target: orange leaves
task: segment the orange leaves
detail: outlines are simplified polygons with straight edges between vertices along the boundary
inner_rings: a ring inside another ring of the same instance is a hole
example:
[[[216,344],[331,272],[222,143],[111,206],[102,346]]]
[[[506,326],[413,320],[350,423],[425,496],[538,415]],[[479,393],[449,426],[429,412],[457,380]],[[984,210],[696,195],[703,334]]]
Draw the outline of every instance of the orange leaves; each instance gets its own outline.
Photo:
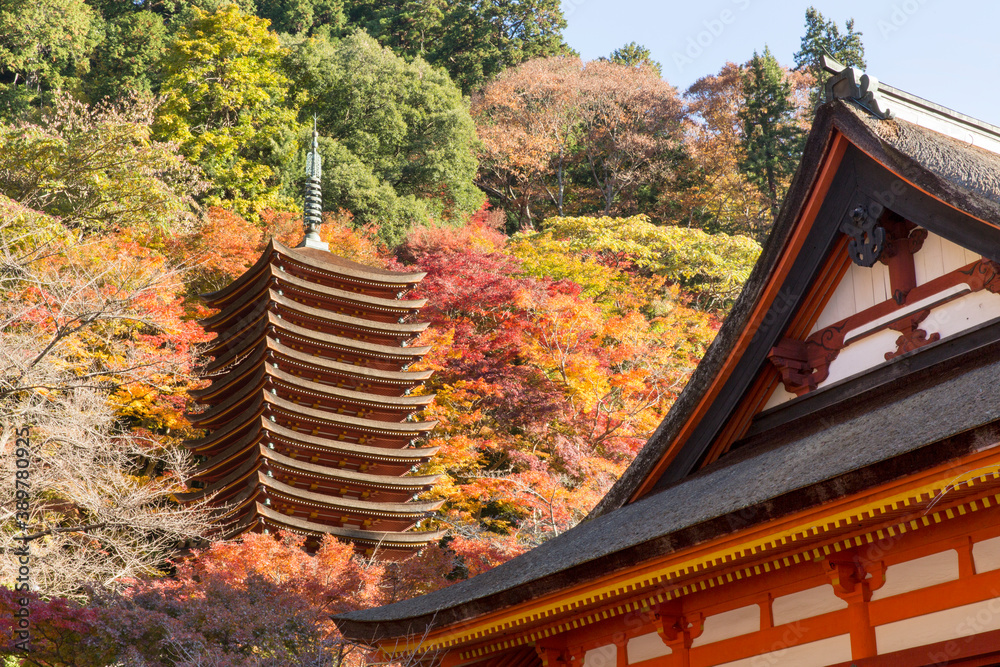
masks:
[[[665,278],[637,276],[637,261],[624,246],[618,264],[607,265],[598,254],[575,251],[570,241],[556,241],[543,234],[521,235],[510,241],[479,220],[465,227],[415,230],[403,250],[404,260],[429,273],[419,289],[430,301],[425,313],[434,328],[420,339],[434,348],[422,364],[436,371],[426,390],[438,396],[424,417],[440,421],[428,444],[441,448],[424,472],[446,473],[430,495],[446,501],[442,521],[460,534],[483,530],[534,545],[580,521],[620,475],[665,414],[714,333],[712,319],[686,305],[677,287],[665,287]],[[585,228],[589,219],[579,218],[576,224]]]

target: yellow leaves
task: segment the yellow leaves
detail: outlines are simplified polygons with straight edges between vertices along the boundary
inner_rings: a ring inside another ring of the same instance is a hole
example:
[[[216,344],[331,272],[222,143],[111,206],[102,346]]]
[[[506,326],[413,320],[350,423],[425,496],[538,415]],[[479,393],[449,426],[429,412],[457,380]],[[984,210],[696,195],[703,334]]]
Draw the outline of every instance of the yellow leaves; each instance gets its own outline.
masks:
[[[546,221],[544,231],[522,236],[521,244],[560,244],[567,255],[590,255],[598,258],[601,264],[614,268],[633,268],[652,272],[680,285],[695,295],[705,309],[724,310],[735,299],[751,271],[760,251],[760,246],[750,238],[720,234],[710,235],[698,229],[653,224],[645,215],[639,215],[626,218],[604,217],[573,217],[551,218]]]

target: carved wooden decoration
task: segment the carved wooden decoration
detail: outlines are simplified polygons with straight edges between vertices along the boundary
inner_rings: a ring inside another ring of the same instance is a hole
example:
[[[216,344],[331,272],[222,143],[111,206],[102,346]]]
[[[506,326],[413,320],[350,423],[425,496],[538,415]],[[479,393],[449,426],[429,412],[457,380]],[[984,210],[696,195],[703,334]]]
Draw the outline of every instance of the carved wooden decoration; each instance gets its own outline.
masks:
[[[815,389],[829,376],[829,367],[845,346],[861,338],[886,329],[900,332],[896,350],[885,355],[888,360],[937,341],[938,334],[929,335],[918,325],[929,316],[930,310],[966,294],[983,290],[1000,294],[1000,264],[987,259],[982,259],[964,267],[906,291],[898,298],[889,299],[813,333],[803,341],[786,338],[773,347],[768,356],[780,374],[785,390],[799,396]],[[942,296],[941,300],[917,311],[905,312],[907,303],[916,303],[961,284],[968,285],[968,291]],[[897,247],[897,257],[908,255],[911,266],[913,248],[922,242],[921,235],[910,232],[906,236],[897,238],[906,241],[906,248]],[[900,318],[880,326],[865,331],[864,326],[900,311]],[[847,335],[860,329],[864,332],[848,340]]]
[[[848,252],[855,263],[863,267],[871,267],[880,257],[884,248],[886,236],[885,229],[879,226],[878,222],[884,208],[876,202],[871,202],[864,206],[858,206],[852,211],[850,219],[845,220],[841,226],[841,231],[850,237]]]
[[[910,352],[940,339],[940,335],[935,333],[928,336],[927,332],[917,327],[930,313],[930,309],[924,309],[908,315],[888,325],[889,329],[901,332],[901,336],[896,341],[897,349],[893,352],[885,353],[885,359],[889,360],[906,353]]]

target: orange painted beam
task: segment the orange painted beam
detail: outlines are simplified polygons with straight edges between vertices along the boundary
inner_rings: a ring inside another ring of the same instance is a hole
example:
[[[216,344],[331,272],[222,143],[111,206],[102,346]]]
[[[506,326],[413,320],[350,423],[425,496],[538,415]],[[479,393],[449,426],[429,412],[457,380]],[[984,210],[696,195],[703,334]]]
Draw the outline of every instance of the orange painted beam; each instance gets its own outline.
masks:
[[[764,291],[724,366],[716,376],[701,400],[671,444],[630,497],[628,502],[633,502],[649,492],[686,442],[720,392],[734,365],[743,355],[778,295],[789,272],[803,245],[823,203],[850,142],[838,131],[834,130],[822,166],[792,234],[781,254],[782,258],[769,278]]]

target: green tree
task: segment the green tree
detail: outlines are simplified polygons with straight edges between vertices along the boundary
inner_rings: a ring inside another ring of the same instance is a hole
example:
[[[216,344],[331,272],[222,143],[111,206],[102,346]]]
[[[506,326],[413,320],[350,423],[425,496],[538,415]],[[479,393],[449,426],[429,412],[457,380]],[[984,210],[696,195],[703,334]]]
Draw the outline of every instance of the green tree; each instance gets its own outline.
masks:
[[[806,10],[805,19],[806,34],[801,38],[800,50],[794,55],[796,70],[810,73],[817,82],[810,99],[814,107],[821,99],[823,92],[823,84],[827,77],[822,68],[822,56],[826,53],[846,66],[853,66],[862,69],[866,67],[864,46],[861,40],[862,33],[854,31],[854,19],[846,20],[843,34],[835,20],[828,20],[815,7],[811,6]]]
[[[167,28],[162,17],[152,11],[145,10],[137,12],[124,13],[107,21],[104,41],[93,55],[90,74],[85,83],[92,99],[117,98],[135,92],[145,94],[157,92],[158,86],[157,72],[159,60],[165,55],[168,39]]]
[[[405,0],[395,3],[370,2],[355,3],[354,16],[358,24],[382,43],[390,46],[398,53],[411,57],[419,56],[426,59],[435,48],[444,30],[446,12],[448,8],[446,0]]]
[[[376,0],[363,0],[352,4],[349,15],[350,22],[365,29],[381,43],[408,59],[422,57],[430,64],[445,68],[465,94],[469,94],[503,70],[533,58],[571,53],[561,37],[566,23],[558,0],[456,0],[449,2],[438,0],[408,0],[396,3],[387,3]]]
[[[257,3],[257,15],[270,21],[272,30],[279,33],[286,33],[294,35],[311,34],[322,27],[328,34],[339,35],[346,26],[346,17],[343,0],[272,0]]]
[[[205,198],[207,204],[224,206],[255,220],[262,209],[287,207],[290,203],[279,196],[281,166],[294,157],[295,99],[288,96],[290,82],[280,69],[284,52],[276,35],[268,31],[266,20],[244,14],[233,4],[211,13],[194,8],[192,20],[182,27],[169,48],[164,63],[164,81],[160,92],[165,99],[157,114],[156,130],[159,138],[179,142],[181,152],[204,170],[212,183]]]
[[[563,42],[562,31],[566,25],[559,0],[456,0],[450,6],[445,18],[445,30],[440,45],[429,59],[432,63],[445,67],[467,95],[504,69],[534,58],[569,54],[572,50]]]
[[[646,47],[633,41],[612,52],[609,58],[610,61],[619,64],[634,67],[638,67],[644,65],[653,69],[656,73],[662,77],[662,64],[652,58],[651,51]]]
[[[11,83],[0,85],[0,94],[8,104],[15,103],[14,110],[26,103],[36,101],[41,94],[60,88],[70,88],[80,74],[86,72],[89,66],[88,56],[98,41],[100,16],[82,0],[5,0],[0,6],[0,79]]]
[[[473,183],[477,166],[473,153],[475,128],[461,94],[445,73],[418,58],[408,63],[362,32],[335,42],[314,38],[296,43],[287,61],[287,70],[295,83],[295,94],[304,96],[303,116],[317,116],[324,164],[323,184],[324,206],[328,210],[347,209],[357,222],[381,224],[383,239],[393,244],[413,223],[464,218],[479,208],[483,197]],[[287,174],[286,182],[298,179],[298,172]]]
[[[771,224],[777,216],[789,178],[796,168],[801,154],[804,132],[796,121],[796,108],[791,99],[792,87],[783,70],[766,46],[762,54],[755,53],[744,73],[743,88],[746,103],[737,113],[742,129],[742,144],[744,153],[739,163],[740,171],[761,190],[771,211]],[[769,230],[762,230],[763,238]]]
[[[153,105],[149,100],[129,101],[119,105],[104,104],[92,109],[64,94],[56,97],[52,107],[44,111],[38,124],[22,122],[0,126],[0,193],[31,209],[58,217],[63,226],[85,232],[103,232],[132,229],[145,238],[185,218],[190,212],[191,199],[202,187],[197,171],[180,156],[173,145],[153,140],[151,136]]]

